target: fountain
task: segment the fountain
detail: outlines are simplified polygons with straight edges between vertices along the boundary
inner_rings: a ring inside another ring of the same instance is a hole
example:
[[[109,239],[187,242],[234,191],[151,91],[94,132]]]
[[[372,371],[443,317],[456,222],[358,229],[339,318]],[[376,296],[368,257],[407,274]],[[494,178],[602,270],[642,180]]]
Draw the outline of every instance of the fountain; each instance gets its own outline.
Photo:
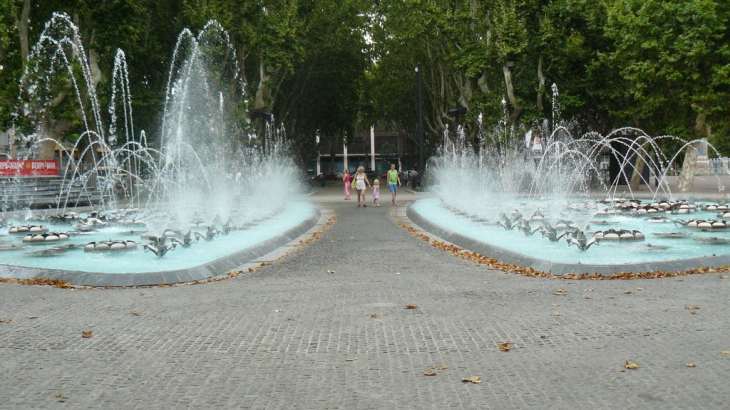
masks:
[[[410,218],[420,226],[465,248],[501,261],[557,274],[637,272],[665,270],[672,271],[710,265],[722,266],[730,263],[730,255],[716,245],[730,242],[724,219],[727,207],[723,203],[700,203],[692,197],[677,198],[668,183],[668,169],[694,141],[686,142],[672,136],[651,137],[641,130],[631,127],[620,128],[606,135],[590,132],[574,138],[571,125],[559,120],[558,87],[553,86],[553,120],[540,122],[530,131],[507,126],[506,117],[495,129],[488,132],[480,130],[475,147],[466,142],[463,130],[458,129],[454,138],[446,131],[438,154],[430,160],[426,177],[437,197],[418,200],[407,211]],[[680,149],[669,156],[661,149],[664,141],[681,142]],[[639,170],[644,166],[657,176],[655,187]],[[641,192],[632,188],[631,179],[638,177],[643,185]],[[532,132],[539,132],[543,136],[539,144],[533,144]],[[609,160],[613,161],[617,170],[609,179]],[[644,161],[633,175],[637,156]],[[718,193],[725,188],[717,178]],[[520,135],[528,135],[524,144],[520,140]],[[669,231],[666,224],[671,224],[676,231]],[[650,243],[635,245],[638,240]]]
[[[161,130],[156,142],[152,145],[143,131],[136,135],[133,127],[132,100],[124,52],[117,51],[111,81],[111,95],[106,126],[97,94],[95,76],[76,27],[66,14],[53,14],[31,53],[31,60],[23,75],[16,119],[18,136],[26,130],[28,145],[23,160],[32,159],[42,151],[56,151],[60,160],[59,187],[49,208],[32,212],[25,203],[4,197],[2,226],[8,234],[0,237],[3,260],[0,277],[23,277],[45,275],[67,279],[73,284],[118,286],[184,282],[220,275],[304,233],[318,220],[318,211],[307,201],[290,200],[302,188],[294,177],[299,173],[282,128],[267,124],[262,137],[255,136],[252,123],[230,121],[245,101],[245,89],[227,33],[215,20],[208,23],[197,36],[185,28],[179,35],[170,65]],[[52,104],[55,80],[70,83],[84,129],[71,145],[48,136],[46,116]],[[15,190],[23,193],[26,180],[18,176],[10,181]],[[24,245],[34,248],[47,245],[44,249],[29,251]]]

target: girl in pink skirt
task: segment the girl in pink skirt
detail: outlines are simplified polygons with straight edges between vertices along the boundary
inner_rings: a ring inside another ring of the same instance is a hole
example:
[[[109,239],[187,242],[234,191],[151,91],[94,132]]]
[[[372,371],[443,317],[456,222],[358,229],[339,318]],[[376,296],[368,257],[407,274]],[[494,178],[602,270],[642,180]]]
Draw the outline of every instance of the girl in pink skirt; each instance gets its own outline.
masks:
[[[350,191],[351,177],[349,172],[346,168],[345,173],[343,179],[344,182],[345,200],[350,200]]]

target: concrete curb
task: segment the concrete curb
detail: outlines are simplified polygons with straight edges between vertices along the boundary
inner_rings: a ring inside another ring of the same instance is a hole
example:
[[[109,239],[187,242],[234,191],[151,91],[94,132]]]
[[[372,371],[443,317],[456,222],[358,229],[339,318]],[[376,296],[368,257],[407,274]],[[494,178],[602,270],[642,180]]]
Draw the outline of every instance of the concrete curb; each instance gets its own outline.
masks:
[[[513,265],[532,268],[536,270],[556,275],[573,274],[596,274],[611,275],[621,273],[631,273],[654,272],[660,271],[673,272],[688,270],[703,267],[720,267],[730,265],[730,254],[716,256],[644,263],[606,265],[594,264],[582,264],[560,263],[539,259],[524,255],[470,238],[431,222],[424,218],[409,205],[405,214],[412,223],[440,239],[470,251]]]
[[[283,247],[299,241],[301,236],[306,235],[314,229],[315,230],[323,224],[322,219],[325,215],[329,218],[330,213],[321,211],[319,207],[315,207],[311,215],[297,226],[275,237],[217,260],[192,268],[167,271],[126,274],[120,274],[74,271],[26,267],[10,265],[0,265],[0,277],[19,279],[42,278],[50,278],[64,280],[75,286],[112,287],[148,286],[191,282],[205,280],[226,275],[232,271],[249,267],[249,263],[255,263],[259,258],[276,251]]]

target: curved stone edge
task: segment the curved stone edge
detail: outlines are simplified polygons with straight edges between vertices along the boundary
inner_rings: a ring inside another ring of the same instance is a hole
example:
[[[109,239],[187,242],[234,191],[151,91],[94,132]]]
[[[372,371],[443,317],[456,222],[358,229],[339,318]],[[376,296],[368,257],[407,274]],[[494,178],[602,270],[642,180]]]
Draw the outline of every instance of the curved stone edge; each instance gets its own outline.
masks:
[[[715,256],[666,261],[608,265],[596,264],[582,264],[560,263],[534,258],[492,245],[470,238],[431,222],[420,215],[410,204],[406,209],[405,216],[415,225],[434,236],[465,249],[502,262],[523,267],[532,268],[539,271],[556,275],[573,274],[600,274],[608,276],[621,273],[636,273],[664,271],[669,272],[678,272],[703,267],[721,267],[730,265],[730,254]]]
[[[297,226],[270,239],[214,261],[192,268],[167,271],[138,273],[132,274],[102,273],[26,267],[11,265],[0,265],[0,277],[18,279],[43,278],[52,278],[66,281],[75,286],[104,287],[125,287],[167,285],[205,280],[225,275],[247,263],[251,262],[264,255],[276,250],[321,224],[322,211],[319,206],[315,205],[312,214]]]

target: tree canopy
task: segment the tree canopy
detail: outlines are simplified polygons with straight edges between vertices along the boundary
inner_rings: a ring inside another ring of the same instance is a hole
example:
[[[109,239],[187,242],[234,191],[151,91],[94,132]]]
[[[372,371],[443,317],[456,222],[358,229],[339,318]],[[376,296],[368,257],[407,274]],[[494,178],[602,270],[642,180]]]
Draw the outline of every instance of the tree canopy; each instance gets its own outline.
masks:
[[[587,130],[605,133],[622,126],[637,126],[654,135],[671,134],[685,138],[708,137],[725,155],[730,154],[730,3],[717,0],[379,0],[261,0],[241,2],[230,0],[138,0],[116,1],[62,0],[48,3],[34,0],[0,0],[0,130],[20,125],[16,114],[27,85],[20,80],[29,62],[30,51],[54,12],[66,13],[77,26],[88,53],[102,106],[109,104],[113,67],[118,48],[124,51],[129,71],[135,130],[145,130],[152,140],[159,130],[169,67],[178,33],[186,27],[195,34],[213,19],[228,31],[245,89],[245,103],[237,107],[242,124],[256,110],[271,112],[303,154],[312,155],[315,134],[333,143],[351,140],[357,127],[378,124],[399,130],[406,150],[415,147],[417,115],[417,64],[422,68],[425,136],[431,151],[446,129],[460,120],[469,138],[477,138],[479,116],[485,128],[502,120],[529,128],[544,118],[552,119],[553,82],[560,90],[561,116]],[[46,114],[49,121],[64,119],[66,126],[59,128],[59,138],[73,138],[80,130],[78,107],[61,87],[49,91],[54,108]],[[449,116],[450,108],[466,107],[466,118]]]

